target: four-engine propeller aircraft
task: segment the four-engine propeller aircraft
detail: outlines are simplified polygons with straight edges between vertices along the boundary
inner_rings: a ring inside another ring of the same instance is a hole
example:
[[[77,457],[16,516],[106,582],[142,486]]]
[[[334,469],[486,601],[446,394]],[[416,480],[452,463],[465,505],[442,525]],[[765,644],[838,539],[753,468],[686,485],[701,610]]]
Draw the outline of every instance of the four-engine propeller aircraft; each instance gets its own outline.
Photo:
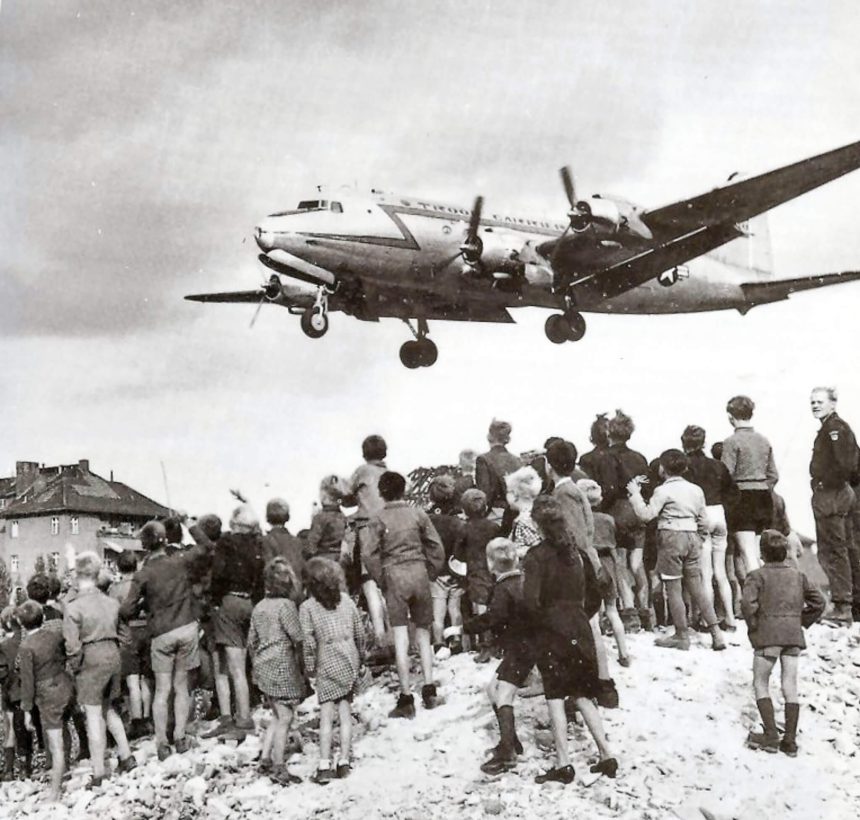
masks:
[[[390,317],[404,319],[415,337],[400,348],[400,360],[409,368],[433,365],[439,352],[428,336],[430,320],[513,322],[509,308],[532,306],[557,310],[546,320],[545,333],[554,344],[582,339],[586,329],[583,312],[646,314],[698,312],[735,308],[742,313],[757,305],[785,299],[794,292],[860,279],[859,271],[815,275],[792,279],[773,279],[764,212],[860,167],[860,141],[753,178],[730,183],[702,195],[648,211],[623,200],[598,196],[579,200],[569,168],[560,172],[569,207],[564,223],[486,213],[480,195],[470,209],[374,191],[365,196],[346,191],[301,201],[296,208],[269,215],[254,229],[261,263],[272,272],[267,282],[256,290],[186,296],[199,302],[272,302],[301,315],[301,328],[314,339],[328,332],[330,311],[340,311],[368,322]]]

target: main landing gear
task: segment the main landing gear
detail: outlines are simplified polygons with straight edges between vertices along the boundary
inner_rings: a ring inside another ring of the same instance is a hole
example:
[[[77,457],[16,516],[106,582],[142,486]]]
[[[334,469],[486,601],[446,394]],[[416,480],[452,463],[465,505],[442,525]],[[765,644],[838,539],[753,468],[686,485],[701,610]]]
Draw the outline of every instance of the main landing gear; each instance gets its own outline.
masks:
[[[552,314],[545,322],[545,332],[548,339],[555,344],[561,344],[565,342],[574,342],[582,339],[586,331],[586,322],[581,313],[574,309],[569,309],[563,314]]]
[[[328,294],[324,287],[318,287],[316,299],[314,305],[308,308],[301,314],[300,323],[302,330],[308,337],[316,339],[322,337],[329,330],[328,309]]]
[[[425,319],[418,319],[418,326],[416,331],[408,319],[403,319],[416,339],[405,342],[400,349],[400,358],[403,365],[410,369],[433,366],[438,357],[438,349],[434,342],[426,338],[429,331],[428,325]]]

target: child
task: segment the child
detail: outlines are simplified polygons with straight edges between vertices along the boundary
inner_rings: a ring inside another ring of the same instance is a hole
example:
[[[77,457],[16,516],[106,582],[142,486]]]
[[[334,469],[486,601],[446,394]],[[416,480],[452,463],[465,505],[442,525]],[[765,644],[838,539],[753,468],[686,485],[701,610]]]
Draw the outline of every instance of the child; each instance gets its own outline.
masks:
[[[71,680],[65,669],[65,655],[62,631],[54,628],[43,628],[43,606],[32,600],[27,600],[15,610],[15,617],[27,633],[20,643],[18,658],[20,670],[21,692],[21,708],[25,714],[25,724],[28,730],[32,725],[31,713],[35,704],[38,708],[42,727],[47,734],[51,763],[51,785],[50,796],[52,801],[59,800],[64,767],[63,731],[64,717],[72,700],[73,690]]]
[[[57,625],[61,629],[63,614],[55,599],[59,594],[60,582],[56,575],[36,574],[29,579],[27,586],[27,594],[29,599],[37,602],[42,606],[43,622],[58,621]]]
[[[336,562],[340,562],[341,547],[346,529],[346,517],[340,507],[341,500],[347,493],[346,481],[335,475],[329,475],[322,479],[319,492],[321,508],[313,517],[307,543],[309,556],[325,557]]]
[[[439,658],[462,651],[462,621],[461,604],[464,588],[458,576],[451,572],[449,563],[464,526],[463,520],[456,515],[457,499],[455,478],[448,475],[439,475],[432,480],[428,493],[432,506],[428,511],[429,519],[439,535],[445,550],[445,565],[431,585],[431,594],[433,605],[433,644]],[[451,624],[445,629],[446,613]],[[443,647],[443,640],[447,640],[447,647]]]
[[[388,716],[413,718],[415,714],[414,702],[409,685],[409,620],[415,625],[415,637],[419,651],[423,676],[422,701],[425,708],[432,709],[437,705],[437,693],[433,678],[433,656],[430,631],[433,620],[431,582],[443,568],[445,551],[438,534],[424,511],[410,506],[403,499],[406,485],[404,476],[387,470],[379,479],[378,490],[386,505],[369,521],[363,555],[365,565],[371,576],[383,589],[394,636],[396,665],[401,690],[396,707]]]
[[[296,706],[305,698],[306,689],[300,666],[302,630],[294,598],[298,596],[298,582],[291,566],[285,558],[274,558],[265,566],[264,575],[266,596],[253,610],[248,638],[248,648],[251,657],[254,681],[266,699],[275,716],[267,728],[263,743],[260,771],[281,785],[300,783],[302,779],[288,772],[285,760],[285,749]]]
[[[128,734],[130,741],[148,735],[148,722],[151,717],[152,695],[149,680],[151,673],[149,635],[146,617],[142,614],[138,614],[128,621],[130,637],[128,644],[120,647],[121,665],[121,672],[128,693],[131,722]],[[113,582],[109,588],[107,594],[122,604],[128,596],[137,567],[137,556],[133,550],[125,550],[117,557],[117,568],[120,574],[120,579]]]
[[[486,690],[499,724],[500,742],[493,750],[490,759],[480,767],[483,772],[494,776],[515,767],[517,756],[524,750],[516,734],[513,704],[518,689],[523,687],[535,662],[530,646],[531,642],[526,613],[523,606],[523,575],[519,569],[516,545],[510,540],[498,537],[491,540],[486,547],[487,566],[496,578],[486,612],[467,620],[464,625],[465,632],[476,633],[491,630],[503,657]]]
[[[533,467],[527,466],[519,469],[505,477],[507,492],[507,500],[510,507],[516,514],[513,523],[510,537],[516,546],[518,560],[522,560],[530,548],[537,545],[542,539],[539,529],[530,516],[534,501],[540,493],[542,488],[542,481],[540,476]]]
[[[824,612],[825,598],[787,558],[788,539],[776,530],[764,530],[760,544],[764,566],[751,572],[746,579],[743,591],[742,607],[754,653],[753,665],[754,691],[764,729],[763,733],[749,733],[747,743],[752,748],[774,753],[778,750],[794,758],[797,754],[796,736],[799,713],[797,683],[798,657],[805,644],[803,629],[818,621]],[[782,691],[785,701],[785,732],[780,742],[775,720],[773,703],[769,695],[769,677],[778,658],[781,666]]]
[[[286,500],[279,498],[273,498],[266,505],[266,518],[270,528],[269,532],[263,537],[263,557],[266,565],[277,556],[286,559],[290,564],[297,579],[301,577],[305,556],[305,545],[299,537],[293,535],[285,526],[290,519],[290,507]]]
[[[22,773],[25,779],[31,777],[33,746],[32,736],[25,726],[24,712],[21,708],[21,691],[20,678],[17,668],[17,662],[21,638],[21,628],[15,616],[15,606],[8,606],[0,614],[0,621],[5,637],[0,646],[0,681],[6,726],[5,731],[3,782],[14,780],[14,766],[16,754],[16,747],[23,760]]]
[[[352,729],[351,702],[360,675],[364,654],[364,629],[356,605],[342,589],[344,585],[343,574],[338,564],[323,558],[313,558],[305,565],[305,586],[310,596],[300,607],[299,614],[303,637],[303,652],[306,671],[310,677],[316,679],[314,685],[320,705],[320,758],[317,771],[312,778],[315,783],[326,784],[335,777],[346,778],[351,770],[350,758]],[[340,729],[340,748],[338,765],[333,773],[331,765],[332,730],[336,710],[338,714]]]
[[[614,519],[609,514],[597,511],[603,502],[601,486],[596,482],[589,479],[581,479],[576,484],[585,496],[592,508],[595,528],[594,543],[601,565],[610,582],[603,589],[603,605],[615,639],[619,657],[619,664],[623,667],[627,667],[631,664],[627,651],[624,627],[617,606],[617,578],[618,560],[616,548],[615,527]]]
[[[501,534],[500,526],[487,518],[487,498],[484,492],[478,489],[465,490],[461,498],[461,505],[467,519],[458,543],[455,548],[455,559],[464,562],[467,568],[466,585],[469,607],[473,615],[480,615],[486,611],[493,580],[488,568],[486,558],[486,545]],[[477,657],[476,662],[487,663],[490,658],[490,649],[488,641]]]
[[[105,777],[106,729],[111,732],[120,755],[119,773],[128,772],[135,768],[136,762],[131,753],[122,721],[112,704],[120,695],[121,660],[118,645],[120,638],[119,603],[98,590],[96,584],[103,563],[95,552],[84,552],[76,557],[75,572],[78,589],[77,596],[67,604],[64,615],[63,632],[69,669],[74,672],[77,702],[84,707],[87,724],[93,771],[93,786],[101,785]]]
[[[700,566],[701,554],[701,539],[707,531],[707,516],[702,488],[682,478],[688,467],[688,458],[678,449],[670,449],[660,455],[659,470],[664,482],[655,489],[649,504],[643,500],[640,488],[641,476],[632,479],[627,486],[631,504],[637,516],[645,523],[657,518],[658,536],[658,555],[656,568],[666,588],[675,634],[654,641],[658,647],[685,650],[690,648],[687,626],[686,610],[683,595],[682,580],[686,583],[691,597],[698,608],[712,637],[714,651],[724,650],[726,646],[712,605],[703,591]]]

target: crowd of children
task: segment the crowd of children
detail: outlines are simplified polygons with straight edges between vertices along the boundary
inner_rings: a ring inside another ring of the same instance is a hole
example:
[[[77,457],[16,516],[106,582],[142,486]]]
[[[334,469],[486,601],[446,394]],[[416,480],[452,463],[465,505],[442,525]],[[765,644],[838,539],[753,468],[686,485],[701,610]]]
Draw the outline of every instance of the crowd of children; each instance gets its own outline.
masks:
[[[349,479],[328,475],[320,482],[320,506],[308,532],[291,534],[289,504],[276,498],[266,506],[267,534],[243,497],[225,529],[214,514],[192,521],[150,522],[139,532],[145,558],[129,551],[119,556],[115,573],[107,573],[96,553],[77,554],[64,589],[56,577],[38,574],[29,581],[26,600],[1,612],[0,675],[6,730],[3,779],[32,775],[33,731],[46,750],[52,798],[59,796],[76,732],[80,757],[90,757],[95,785],[109,775],[105,748],[110,734],[123,773],[137,765],[129,743],[153,731],[159,760],[192,747],[189,723],[206,706],[214,726],[201,737],[241,737],[255,729],[251,706],[258,695],[272,712],[263,741],[259,771],[284,786],[300,780],[285,763],[301,742],[292,729],[296,707],[313,691],[320,705],[319,759],[313,781],[322,784],[351,774],[352,698],[370,674],[365,662],[394,662],[400,692],[390,718],[409,718],[416,714],[410,674],[410,646],[418,649],[423,709],[434,709],[442,702],[434,680],[434,664],[465,649],[475,650],[477,663],[500,659],[487,691],[498,720],[500,738],[481,770],[491,775],[512,769],[523,750],[515,728],[515,696],[537,669],[542,683],[556,747],[556,763],[536,781],[570,783],[575,776],[567,748],[567,720],[579,713],[600,754],[591,771],[615,778],[619,765],[605,735],[599,709],[619,705],[602,632],[613,635],[620,666],[630,666],[626,633],[672,625],[673,631],[655,639],[660,648],[689,651],[691,627],[710,631],[714,651],[726,649],[723,634],[744,617],[754,649],[754,692],[765,730],[748,737],[750,747],[797,755],[797,657],[804,644],[803,629],[823,615],[824,598],[798,569],[790,535],[773,515],[776,469],[768,440],[737,422],[720,460],[704,455],[705,431],[690,425],[681,436],[683,450],[668,449],[652,463],[628,447],[634,422],[619,410],[613,419],[599,415],[590,432],[594,448],[580,459],[573,443],[554,436],[529,464],[507,450],[512,426],[494,420],[486,454],[463,451],[458,470],[431,479],[426,506],[407,503],[405,476],[387,469],[385,440],[371,435],[363,444],[364,462]],[[786,706],[784,735],[778,734],[767,680],[779,658]],[[752,415],[750,399],[735,397],[727,407],[731,419]],[[335,717],[340,728],[335,756],[333,738]]]

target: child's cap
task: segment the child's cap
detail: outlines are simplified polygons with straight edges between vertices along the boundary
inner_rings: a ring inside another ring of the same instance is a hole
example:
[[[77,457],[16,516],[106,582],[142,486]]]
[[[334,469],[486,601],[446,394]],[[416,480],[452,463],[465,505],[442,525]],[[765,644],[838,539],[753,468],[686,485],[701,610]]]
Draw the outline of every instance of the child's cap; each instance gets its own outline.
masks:
[[[457,559],[453,556],[451,556],[448,561],[448,568],[451,572],[453,574],[461,578],[465,578],[467,574],[467,564],[464,562]]]
[[[456,490],[456,485],[452,476],[443,474],[434,477],[430,484],[428,492],[430,500],[434,503],[442,505],[449,504],[453,501]]]
[[[484,492],[476,488],[469,488],[461,496],[460,503],[465,514],[469,517],[478,517],[484,514],[487,509],[487,498]]]
[[[591,479],[586,478],[576,481],[577,486],[585,496],[591,506],[596,506],[600,504],[602,500],[602,488],[597,482]]]
[[[288,502],[284,499],[280,498],[273,498],[267,503],[266,510],[266,518],[268,523],[274,525],[282,525],[289,521],[290,517],[290,510]]]

